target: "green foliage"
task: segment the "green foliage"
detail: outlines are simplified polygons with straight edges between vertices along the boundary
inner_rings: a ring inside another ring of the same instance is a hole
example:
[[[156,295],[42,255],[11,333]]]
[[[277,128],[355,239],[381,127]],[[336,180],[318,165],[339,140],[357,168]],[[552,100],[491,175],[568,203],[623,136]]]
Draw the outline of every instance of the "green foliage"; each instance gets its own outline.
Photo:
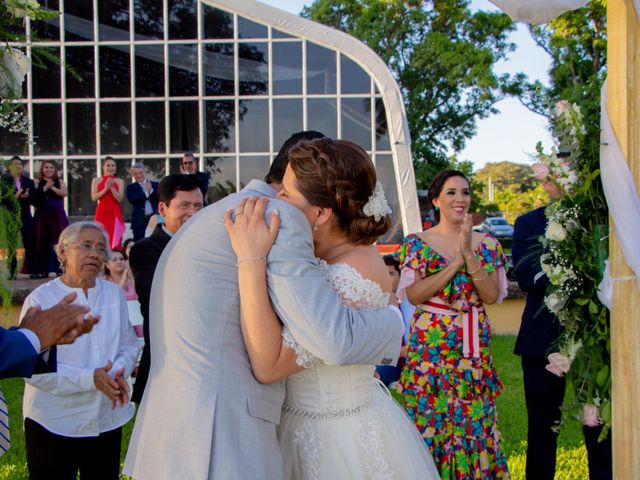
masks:
[[[508,189],[500,191],[495,194],[495,204],[498,206],[499,210],[512,225],[518,216],[547,204],[550,199],[541,184],[535,187],[524,192],[517,193]]]
[[[471,13],[469,0],[408,1],[394,0],[317,0],[302,12],[306,17],[349,33],[367,44],[387,63],[399,84],[405,101],[412,142],[412,150],[418,189],[426,188],[434,175],[448,165],[448,152],[462,150],[467,139],[475,135],[477,121],[495,112],[493,105],[508,94],[519,92],[520,77],[512,78],[508,75],[497,76],[492,69],[495,63],[504,59],[515,48],[506,38],[515,26],[505,14],[479,11]]]
[[[16,259],[16,252],[20,236],[21,219],[20,214],[20,206],[15,194],[15,190],[13,185],[0,180],[0,246],[6,253],[6,270],[0,268],[0,296],[2,300],[2,305],[5,309],[10,307],[12,299],[12,288],[4,282],[11,275],[13,277],[8,280],[14,280],[16,272],[11,272],[11,265]]]
[[[603,276],[604,262],[608,255],[608,210],[601,183],[598,157],[583,153],[580,146],[589,144],[588,134],[581,126],[581,109],[574,105],[560,103],[555,120],[558,144],[571,149],[569,157],[560,160],[554,154],[538,156],[550,168],[549,180],[557,184],[563,194],[547,208],[548,228],[542,241],[548,252],[541,257],[542,267],[550,281],[545,303],[558,317],[564,329],[556,345],[557,350],[572,362],[566,375],[569,388],[573,391],[573,400],[565,403],[564,409],[580,416],[586,404],[598,407],[600,419],[605,424],[605,434],[611,420],[610,328],[608,310],[600,302],[597,295],[598,286]]]
[[[606,25],[606,0],[591,0],[585,8],[571,11],[544,25],[530,26],[530,33],[535,42],[549,54],[552,60],[550,71],[550,87],[545,87],[539,81],[525,85],[521,92],[521,99],[526,106],[536,113],[548,115],[549,106],[560,100],[566,100],[581,107],[585,120],[584,125],[587,132],[582,148],[583,155],[594,158],[598,156],[600,136],[600,92],[606,73],[607,30]]]

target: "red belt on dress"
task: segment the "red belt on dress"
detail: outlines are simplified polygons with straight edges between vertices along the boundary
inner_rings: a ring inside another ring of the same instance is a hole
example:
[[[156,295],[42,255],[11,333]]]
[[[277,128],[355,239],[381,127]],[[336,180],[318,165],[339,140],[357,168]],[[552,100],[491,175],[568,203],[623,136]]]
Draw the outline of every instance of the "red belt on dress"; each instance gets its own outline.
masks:
[[[458,316],[462,315],[463,347],[463,356],[466,358],[472,357],[476,358],[480,357],[479,335],[479,316],[480,310],[484,308],[474,305],[467,311],[462,311],[453,309],[444,301],[437,297],[433,297],[419,306],[423,311],[427,311],[431,313],[452,316]]]

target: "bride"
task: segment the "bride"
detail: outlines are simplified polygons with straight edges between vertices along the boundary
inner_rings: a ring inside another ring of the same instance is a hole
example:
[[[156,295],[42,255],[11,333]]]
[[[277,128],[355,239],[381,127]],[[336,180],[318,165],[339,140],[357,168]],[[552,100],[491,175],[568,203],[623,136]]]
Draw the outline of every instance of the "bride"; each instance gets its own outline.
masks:
[[[284,478],[289,479],[400,479],[417,478],[430,480],[439,478],[436,467],[412,422],[374,378],[374,365],[329,366],[304,350],[281,324],[273,311],[268,295],[266,277],[266,256],[276,237],[280,222],[277,210],[272,211],[268,226],[264,219],[268,199],[244,199],[236,209],[235,221],[230,211],[225,214],[225,223],[237,258],[243,334],[255,378],[264,384],[286,379],[286,396],[278,432],[284,463]],[[389,209],[371,161],[364,150],[351,142],[324,138],[298,144],[289,152],[290,159],[278,197],[300,209],[305,215],[313,232],[315,253],[328,280],[345,305],[361,309],[380,309],[389,304],[391,281],[383,261],[372,243],[389,228]]]

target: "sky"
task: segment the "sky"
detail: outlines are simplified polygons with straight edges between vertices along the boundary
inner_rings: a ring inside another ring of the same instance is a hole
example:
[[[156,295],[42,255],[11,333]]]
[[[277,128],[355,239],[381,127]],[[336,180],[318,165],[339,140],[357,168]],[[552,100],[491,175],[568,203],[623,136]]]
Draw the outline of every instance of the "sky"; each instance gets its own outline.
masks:
[[[547,123],[544,118],[531,112],[515,98],[508,98],[494,105],[500,112],[478,122],[476,136],[468,140],[466,148],[457,154],[460,160],[472,160],[476,171],[489,162],[509,161],[528,164],[532,163],[531,155],[535,150],[536,143],[541,140],[546,147],[552,146],[551,138],[546,128]],[[508,60],[496,64],[496,72],[500,74],[522,72],[528,75],[531,80],[540,80],[546,84],[548,80],[547,72],[550,66],[550,58],[541,48],[537,47],[529,35],[526,25],[519,23],[516,31],[512,32],[510,39],[516,46],[516,50],[510,54]],[[264,3],[298,15],[303,7],[313,2],[308,0],[259,0]],[[498,11],[488,0],[472,0],[471,7],[475,9]]]

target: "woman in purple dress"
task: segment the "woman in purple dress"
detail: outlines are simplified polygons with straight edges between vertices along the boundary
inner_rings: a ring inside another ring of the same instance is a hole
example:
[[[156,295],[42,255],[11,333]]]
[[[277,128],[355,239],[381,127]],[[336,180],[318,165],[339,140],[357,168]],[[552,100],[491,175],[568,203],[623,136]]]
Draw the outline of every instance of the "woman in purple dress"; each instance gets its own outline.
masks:
[[[46,160],[41,163],[38,176],[35,181],[37,198],[35,214],[36,232],[36,257],[35,274],[41,278],[48,277],[50,272],[61,273],[60,267],[54,249],[61,233],[69,224],[64,208],[64,199],[67,195],[67,187],[64,181],[58,177],[56,165],[52,161]]]

